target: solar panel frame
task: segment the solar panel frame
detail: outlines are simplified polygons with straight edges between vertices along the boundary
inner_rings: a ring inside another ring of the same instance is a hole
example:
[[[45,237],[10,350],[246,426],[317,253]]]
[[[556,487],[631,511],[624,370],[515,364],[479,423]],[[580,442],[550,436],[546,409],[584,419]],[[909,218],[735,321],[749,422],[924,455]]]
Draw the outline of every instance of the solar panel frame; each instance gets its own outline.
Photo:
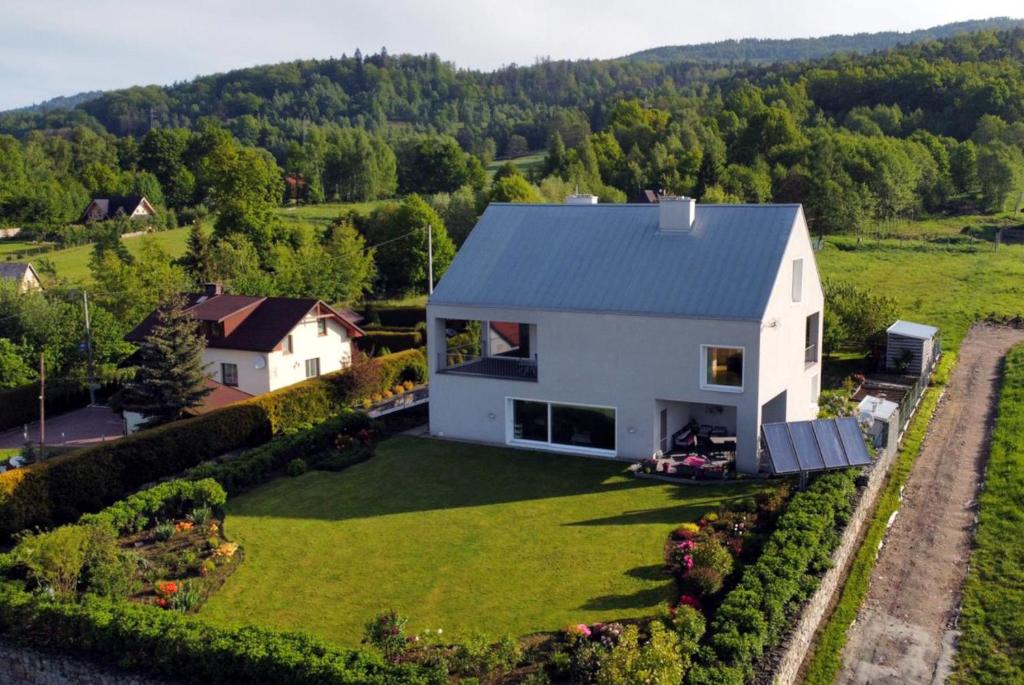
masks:
[[[825,470],[827,467],[823,457],[811,421],[800,421],[798,422],[791,422],[787,424],[792,438],[798,460],[802,471],[816,471]]]
[[[871,464],[872,460],[861,432],[860,425],[855,417],[843,417],[835,421],[836,427],[843,444],[850,466],[865,466]]]
[[[839,436],[835,421],[831,420],[816,420],[811,424],[820,449],[826,469],[844,468],[849,466],[845,447]]]
[[[801,468],[786,423],[774,423],[772,424],[764,424],[762,428],[773,472],[778,475],[799,472]]]

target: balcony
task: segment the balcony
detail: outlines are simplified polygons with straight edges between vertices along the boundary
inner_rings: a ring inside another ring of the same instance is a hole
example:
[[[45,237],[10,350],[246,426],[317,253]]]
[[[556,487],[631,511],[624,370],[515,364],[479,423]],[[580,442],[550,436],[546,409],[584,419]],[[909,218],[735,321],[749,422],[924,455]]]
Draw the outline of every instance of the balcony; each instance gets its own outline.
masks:
[[[477,350],[462,351],[457,349],[438,354],[438,373],[466,375],[536,382],[538,375],[536,354],[530,357],[498,356],[484,356],[479,354]]]

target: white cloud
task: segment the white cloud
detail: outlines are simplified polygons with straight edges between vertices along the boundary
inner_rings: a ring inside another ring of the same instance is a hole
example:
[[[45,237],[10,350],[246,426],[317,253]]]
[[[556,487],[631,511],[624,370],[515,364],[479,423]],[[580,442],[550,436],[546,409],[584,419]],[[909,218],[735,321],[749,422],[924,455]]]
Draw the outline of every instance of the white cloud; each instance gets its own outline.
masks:
[[[87,2],[0,0],[0,109],[27,104],[58,95],[139,84],[175,82],[212,72],[300,58],[337,56],[360,47],[365,54],[386,46],[390,52],[435,53],[459,66],[490,69],[507,63],[531,64],[538,55],[562,58],[614,57],[650,47],[745,37],[789,37],[885,30],[909,30],[969,18],[1021,14],[1018,0],[976,0],[968,5],[950,0],[864,0],[857,2],[810,0],[728,0],[711,3],[682,0],[651,5],[609,0],[431,0],[391,0],[381,3],[345,0],[229,0],[211,1],[95,0]]]

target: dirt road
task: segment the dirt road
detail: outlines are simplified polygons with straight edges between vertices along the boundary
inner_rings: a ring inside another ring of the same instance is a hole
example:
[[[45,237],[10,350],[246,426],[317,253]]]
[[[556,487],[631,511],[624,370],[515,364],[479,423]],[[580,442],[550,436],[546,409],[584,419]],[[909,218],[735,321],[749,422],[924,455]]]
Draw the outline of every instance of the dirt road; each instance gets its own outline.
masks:
[[[978,325],[971,330],[962,345],[959,360],[906,485],[904,499],[872,575],[868,594],[849,635],[838,682],[876,685],[903,684],[943,684],[949,671],[955,639],[952,623],[959,604],[970,546],[970,528],[975,516],[974,505],[982,467],[986,459],[996,406],[1003,358],[1011,346],[1024,341],[1024,330]]]

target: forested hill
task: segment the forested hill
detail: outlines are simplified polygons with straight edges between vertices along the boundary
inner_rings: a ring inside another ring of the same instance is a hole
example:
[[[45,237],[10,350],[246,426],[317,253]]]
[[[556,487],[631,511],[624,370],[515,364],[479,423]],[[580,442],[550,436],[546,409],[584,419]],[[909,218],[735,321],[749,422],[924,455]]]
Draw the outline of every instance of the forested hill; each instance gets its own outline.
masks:
[[[750,38],[689,45],[666,46],[639,51],[622,58],[623,60],[664,63],[682,61],[727,63],[732,62],[746,62],[758,64],[816,59],[838,54],[863,54],[926,41],[943,39],[962,34],[985,30],[1007,30],[1024,26],[1024,19],[1000,17],[959,22],[908,32],[884,32],[835,35],[810,38],[778,39],[764,39]]]
[[[31,113],[43,113],[55,110],[68,110],[78,105],[95,99],[103,95],[104,91],[96,90],[98,91],[88,91],[69,96],[60,96],[53,98],[28,106],[16,108],[2,112],[0,114],[24,112]]]

